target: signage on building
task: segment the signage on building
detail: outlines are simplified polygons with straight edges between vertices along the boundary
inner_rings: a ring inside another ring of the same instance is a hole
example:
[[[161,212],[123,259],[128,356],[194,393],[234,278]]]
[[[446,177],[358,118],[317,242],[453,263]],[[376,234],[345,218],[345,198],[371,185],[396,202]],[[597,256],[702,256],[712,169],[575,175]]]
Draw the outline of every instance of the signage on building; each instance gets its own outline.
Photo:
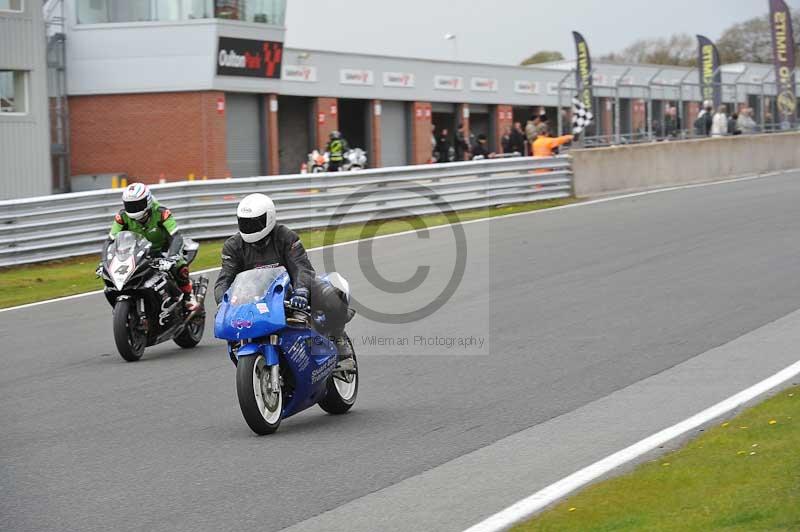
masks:
[[[278,42],[254,40],[225,37],[219,37],[218,43],[217,66],[217,75],[223,76],[243,76],[276,79],[280,78],[283,47],[283,43]]]
[[[390,87],[411,88],[415,87],[415,75],[410,73],[390,72],[383,72],[383,85],[386,87]]]
[[[452,76],[436,75],[434,79],[434,88],[440,90],[453,90],[458,91],[463,90],[463,77]]]
[[[497,79],[485,78],[474,78],[474,76],[471,80],[471,90],[479,92],[497,92],[499,85]]]
[[[559,84],[556,82],[548,82],[547,85],[547,90],[549,95],[558,95],[559,93]]]
[[[353,85],[370,86],[374,85],[374,75],[373,71],[369,70],[345,69],[340,69],[340,84]]]
[[[515,93],[524,94],[539,94],[539,86],[537,82],[535,82],[524,80],[515,81],[514,89]]]
[[[286,81],[307,82],[317,82],[317,68],[312,66],[298,65],[283,65],[281,78]]]

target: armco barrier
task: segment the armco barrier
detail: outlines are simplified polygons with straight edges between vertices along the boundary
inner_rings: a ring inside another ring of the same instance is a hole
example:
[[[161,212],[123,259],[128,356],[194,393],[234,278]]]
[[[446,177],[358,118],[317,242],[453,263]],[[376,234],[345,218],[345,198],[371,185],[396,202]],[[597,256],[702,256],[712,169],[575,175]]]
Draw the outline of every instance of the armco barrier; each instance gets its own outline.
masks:
[[[183,232],[196,239],[224,238],[236,232],[236,204],[245,195],[256,192],[268,193],[276,202],[280,221],[297,230],[386,219],[569,197],[572,191],[572,175],[569,156],[552,158],[516,158],[381,169],[331,174],[314,174],[189,182],[152,186],[153,191],[159,200],[173,211]],[[114,215],[121,207],[120,190],[103,190],[0,202],[0,267],[98,253],[110,227]]]
[[[751,135],[680,141],[660,142],[647,144],[571,151],[575,176],[575,196],[588,197],[674,185],[696,183],[773,171],[800,168],[800,132],[763,135]]]

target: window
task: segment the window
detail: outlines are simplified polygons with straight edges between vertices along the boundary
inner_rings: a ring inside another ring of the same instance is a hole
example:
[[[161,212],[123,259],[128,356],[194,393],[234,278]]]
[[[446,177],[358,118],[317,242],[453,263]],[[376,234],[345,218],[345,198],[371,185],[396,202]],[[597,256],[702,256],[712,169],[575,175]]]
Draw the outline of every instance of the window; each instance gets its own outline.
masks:
[[[171,21],[212,18],[213,12],[212,0],[77,0],[77,19],[79,24],[112,23],[162,21]]]
[[[276,25],[283,25],[285,16],[286,0],[215,0],[215,16],[218,18],[238,20]]]
[[[173,21],[216,18],[237,20],[283,26],[285,17],[286,0],[76,0],[77,20],[79,24],[113,23],[163,21]],[[0,7],[5,2],[18,3],[23,0],[0,0]]]
[[[27,112],[26,92],[27,72],[10,70],[0,70],[0,114],[9,113],[23,114]]]
[[[0,11],[12,11],[19,12],[23,11],[23,0],[0,0]]]

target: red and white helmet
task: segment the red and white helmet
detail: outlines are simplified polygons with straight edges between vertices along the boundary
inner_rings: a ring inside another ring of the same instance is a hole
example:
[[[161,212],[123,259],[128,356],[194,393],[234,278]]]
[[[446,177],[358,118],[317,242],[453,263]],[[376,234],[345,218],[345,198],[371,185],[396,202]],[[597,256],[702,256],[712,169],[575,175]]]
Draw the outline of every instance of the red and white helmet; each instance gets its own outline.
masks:
[[[150,210],[153,200],[152,195],[148,186],[142,183],[131,183],[124,191],[122,197],[125,212],[131,219],[139,221],[145,218]]]

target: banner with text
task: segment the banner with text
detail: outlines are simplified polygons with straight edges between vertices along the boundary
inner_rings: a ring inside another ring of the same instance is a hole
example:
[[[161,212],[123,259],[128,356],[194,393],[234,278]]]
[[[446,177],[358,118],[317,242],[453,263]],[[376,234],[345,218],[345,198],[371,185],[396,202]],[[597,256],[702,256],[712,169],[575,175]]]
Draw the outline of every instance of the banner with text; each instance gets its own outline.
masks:
[[[780,123],[786,126],[793,124],[796,120],[797,101],[796,96],[795,61],[795,50],[791,11],[783,0],[770,0],[770,23],[772,34],[774,61],[776,72],[777,96],[777,107]]]
[[[576,66],[576,86],[578,94],[578,98],[587,112],[593,113],[592,70],[592,65],[588,45],[583,36],[578,32],[573,31],[577,57]]]
[[[701,93],[703,101],[712,101],[715,112],[722,101],[722,76],[720,68],[720,57],[717,48],[711,40],[706,37],[701,35],[697,35],[698,42],[699,66],[699,70]]]
[[[283,44],[279,42],[264,41],[224,37],[219,37],[218,43],[217,66],[217,75],[254,77],[275,79],[280,78],[282,61]]]

